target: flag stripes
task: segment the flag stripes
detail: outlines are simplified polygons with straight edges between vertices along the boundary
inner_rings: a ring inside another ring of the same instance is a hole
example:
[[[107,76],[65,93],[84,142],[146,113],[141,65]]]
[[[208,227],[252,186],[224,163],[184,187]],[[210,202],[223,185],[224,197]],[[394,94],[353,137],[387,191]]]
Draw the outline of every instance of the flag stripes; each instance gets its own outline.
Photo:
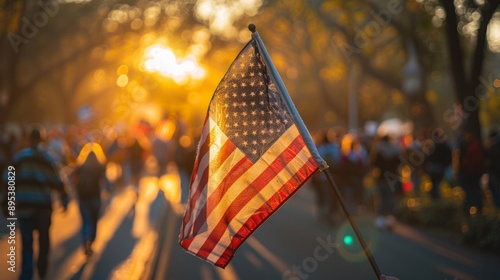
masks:
[[[225,266],[236,249],[247,236],[240,233],[248,234],[254,231],[260,223],[276,210],[317,168],[298,131],[295,126],[291,126],[283,135],[280,140],[267,151],[257,163],[253,164],[237,149],[221,148],[215,149],[213,158],[208,165],[208,160],[204,160],[207,156],[212,157],[211,153],[212,149],[208,149],[208,154],[201,154],[203,143],[200,147],[200,161],[194,181],[199,183],[191,185],[198,202],[205,202],[203,206],[198,203],[194,205],[190,204],[191,209],[187,209],[186,216],[191,212],[190,219],[183,230],[187,238],[180,242],[182,246],[190,252],[219,266]],[[217,143],[223,147],[230,146],[226,137],[221,137],[222,132],[213,121],[209,120],[207,124],[214,127],[210,131],[210,135],[215,135],[226,140],[225,144]],[[209,192],[205,196],[201,201],[201,190]],[[208,181],[203,181],[206,175],[208,171]],[[258,212],[263,209],[267,209],[264,213]],[[206,139],[203,144],[212,140]],[[203,227],[206,231],[200,232]]]
[[[313,166],[316,164],[312,158],[300,169],[299,173],[296,173],[297,177],[292,178],[284,185],[265,203],[247,220],[246,225],[242,227],[234,236],[231,241],[231,243],[222,254],[218,261],[214,264],[218,266],[224,267],[232,258],[235,251],[246,239],[252,233],[251,229],[255,229],[260,224],[264,222],[269,217],[268,213],[272,213],[294,194],[305,181],[301,181],[300,179],[306,179],[308,175],[313,171]]]

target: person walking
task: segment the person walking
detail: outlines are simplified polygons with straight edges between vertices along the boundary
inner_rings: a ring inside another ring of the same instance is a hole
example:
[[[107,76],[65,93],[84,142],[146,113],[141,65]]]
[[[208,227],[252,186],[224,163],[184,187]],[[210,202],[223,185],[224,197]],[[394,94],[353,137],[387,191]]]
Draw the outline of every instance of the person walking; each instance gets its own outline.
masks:
[[[343,137],[340,160],[338,165],[339,171],[339,184],[342,188],[347,208],[351,214],[356,213],[360,206],[364,205],[364,189],[363,182],[368,164],[368,156],[357,135],[351,133]]]
[[[47,152],[42,150],[39,145],[42,141],[42,136],[39,129],[35,128],[31,130],[29,138],[29,147],[18,152],[14,157],[12,165],[15,171],[16,179],[16,215],[19,222],[19,227],[21,232],[22,248],[22,266],[20,279],[32,279],[34,274],[33,251],[34,231],[38,231],[38,247],[37,270],[40,279],[45,279],[47,275],[50,243],[49,232],[51,223],[52,205],[52,190],[58,191],[63,209],[65,212],[68,204],[68,197],[58,172],[55,167],[55,161],[49,156]],[[6,216],[7,206],[6,195],[2,203],[2,207]],[[4,173],[4,182],[7,178],[6,173]],[[5,182],[4,186],[9,185]]]
[[[378,190],[380,201],[375,222],[375,226],[380,227],[391,227],[395,221],[393,214],[394,203],[394,193],[400,189],[401,180],[400,179],[399,169],[400,161],[399,157],[401,152],[399,146],[391,141],[391,137],[388,135],[384,135],[379,142],[374,143],[370,153],[370,164],[372,165],[374,177],[376,178],[376,186]]]
[[[318,215],[319,220],[327,224],[334,224],[334,215],[337,210],[335,197],[331,193],[326,176],[318,173],[313,176],[312,181],[312,186],[316,195],[316,199]],[[316,144],[319,154],[327,163],[334,177],[337,178],[337,166],[340,159],[340,145],[339,136],[334,129],[326,129],[319,132],[316,140]]]
[[[465,197],[464,210],[466,215],[481,214],[483,205],[482,193],[480,183],[481,178],[484,173],[485,154],[480,141],[473,133],[466,131],[463,136],[458,138],[458,142],[457,146],[458,152],[458,182],[463,189],[466,195]]]
[[[143,171],[145,159],[145,150],[139,141],[139,137],[133,137],[131,144],[127,147],[127,151],[126,162],[128,166],[130,174],[130,181],[138,197],[139,193],[139,185],[142,171]]]
[[[500,210],[500,136],[496,130],[490,132],[488,141],[486,149],[486,170],[489,178],[488,182],[488,186],[491,192],[494,204]]]
[[[425,170],[429,177],[432,184],[431,194],[431,198],[436,201],[440,199],[440,185],[443,180],[445,173],[450,166],[452,162],[452,150],[451,146],[448,142],[444,133],[442,129],[436,129],[429,132],[429,139],[433,138],[435,145],[432,147],[424,146],[423,149],[424,154],[427,155],[424,166],[425,166]]]
[[[77,166],[73,173],[73,179],[75,183],[79,204],[79,208],[82,220],[82,226],[81,231],[83,248],[86,256],[89,257],[93,255],[92,244],[96,238],[97,226],[101,203],[101,187],[104,183],[105,171],[106,171],[105,164],[106,159],[100,145],[93,143],[89,143],[85,145],[77,159]]]

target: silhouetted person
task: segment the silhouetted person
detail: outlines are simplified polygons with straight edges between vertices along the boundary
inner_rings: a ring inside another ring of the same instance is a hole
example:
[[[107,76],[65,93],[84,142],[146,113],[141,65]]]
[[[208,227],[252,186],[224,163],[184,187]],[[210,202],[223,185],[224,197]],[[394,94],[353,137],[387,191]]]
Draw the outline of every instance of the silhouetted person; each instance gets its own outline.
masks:
[[[82,243],[86,256],[89,257],[93,254],[92,245],[96,237],[97,225],[101,203],[101,187],[104,183],[105,169],[105,159],[102,150],[98,144],[89,143],[88,145],[97,145],[101,156],[99,160],[96,154],[93,150],[88,153],[88,155],[82,154],[77,163],[77,167],[74,172],[74,180],[76,184],[76,190],[79,202],[79,208],[82,220],[82,226],[81,231],[82,239]],[[82,153],[87,152],[83,148]]]
[[[483,204],[480,182],[481,177],[484,173],[484,164],[485,158],[484,151],[478,138],[473,133],[465,132],[463,136],[458,139],[459,164],[458,167],[458,180],[466,195],[465,199],[464,210],[467,215],[474,214],[472,207],[476,208],[476,213],[481,213]]]
[[[350,213],[354,213],[357,207],[363,205],[363,195],[364,191],[363,184],[363,180],[366,172],[368,159],[367,153],[357,136],[349,134],[344,137],[342,144],[342,151],[338,165],[339,173],[339,184],[342,188],[347,207]]]
[[[62,205],[65,212],[68,203],[68,199],[58,172],[55,168],[55,162],[47,153],[39,148],[41,140],[41,134],[39,130],[33,129],[30,134],[30,146],[17,153],[14,157],[12,165],[15,169],[16,179],[16,215],[18,219],[22,242],[22,267],[20,279],[32,279],[34,274],[33,259],[33,233],[36,229],[38,233],[38,255],[37,262],[38,274],[41,279],[45,278],[47,273],[50,243],[49,236],[49,229],[51,224],[52,202],[52,191],[55,190],[60,194]],[[2,209],[6,210],[5,203]]]
[[[325,222],[330,224],[334,221],[332,216],[336,210],[336,201],[332,193],[325,175],[318,173],[313,178],[312,185],[316,194],[316,199],[318,210],[318,217],[320,221]],[[320,132],[319,138],[316,143],[317,149],[320,155],[327,163],[334,176],[337,176],[337,165],[340,159],[340,147],[338,141],[338,136],[334,130],[330,129],[331,130],[325,130]]]
[[[137,138],[134,138],[132,144],[128,148],[127,160],[130,168],[131,182],[134,188],[138,194],[138,190],[141,173],[143,169],[144,165],[144,149]]]
[[[393,215],[394,201],[394,192],[399,189],[401,184],[399,171],[400,159],[399,160],[400,150],[399,146],[391,142],[391,138],[387,135],[384,135],[379,142],[374,143],[370,153],[370,161],[376,171],[376,184],[380,198],[380,204],[377,213],[377,217],[375,223],[376,227],[392,226],[395,220]]]
[[[413,193],[417,196],[419,196],[420,192],[421,178],[424,173],[424,164],[425,166],[423,155],[423,144],[425,137],[425,132],[419,131],[411,138],[411,142],[403,152],[405,160],[409,163],[411,174],[410,181],[411,179]]]
[[[500,136],[497,131],[492,131],[489,135],[488,143],[486,149],[486,170],[489,178],[488,185],[492,195],[493,201],[496,207],[500,209]]]
[[[432,150],[427,151],[428,147],[424,146],[424,154],[428,155],[425,161],[425,171],[428,175],[430,179],[432,184],[431,195],[432,199],[437,200],[440,198],[440,185],[444,177],[446,171],[451,164],[452,160],[452,151],[451,147],[447,141],[446,137],[442,131],[438,129],[433,132],[435,135],[429,135],[433,140],[434,145]]]

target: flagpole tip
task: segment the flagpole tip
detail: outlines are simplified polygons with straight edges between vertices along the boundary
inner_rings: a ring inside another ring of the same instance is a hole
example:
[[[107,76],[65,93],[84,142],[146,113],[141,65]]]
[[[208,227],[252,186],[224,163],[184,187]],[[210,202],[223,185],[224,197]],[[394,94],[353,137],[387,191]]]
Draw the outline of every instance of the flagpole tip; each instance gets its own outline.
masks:
[[[252,23],[248,25],[248,29],[253,33],[257,32],[256,31],[256,26]]]

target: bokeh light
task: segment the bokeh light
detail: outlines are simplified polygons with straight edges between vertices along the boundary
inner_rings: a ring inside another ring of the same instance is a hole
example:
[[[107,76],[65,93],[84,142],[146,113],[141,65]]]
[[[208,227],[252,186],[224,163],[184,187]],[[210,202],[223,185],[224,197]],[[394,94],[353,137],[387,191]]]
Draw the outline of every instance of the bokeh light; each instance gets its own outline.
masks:
[[[177,58],[173,51],[167,47],[160,45],[153,45],[146,50],[144,65],[145,70],[152,73],[158,73],[171,78],[178,83],[185,83],[189,78],[200,79],[205,76],[205,70],[200,67],[193,56],[189,56],[183,59]]]

